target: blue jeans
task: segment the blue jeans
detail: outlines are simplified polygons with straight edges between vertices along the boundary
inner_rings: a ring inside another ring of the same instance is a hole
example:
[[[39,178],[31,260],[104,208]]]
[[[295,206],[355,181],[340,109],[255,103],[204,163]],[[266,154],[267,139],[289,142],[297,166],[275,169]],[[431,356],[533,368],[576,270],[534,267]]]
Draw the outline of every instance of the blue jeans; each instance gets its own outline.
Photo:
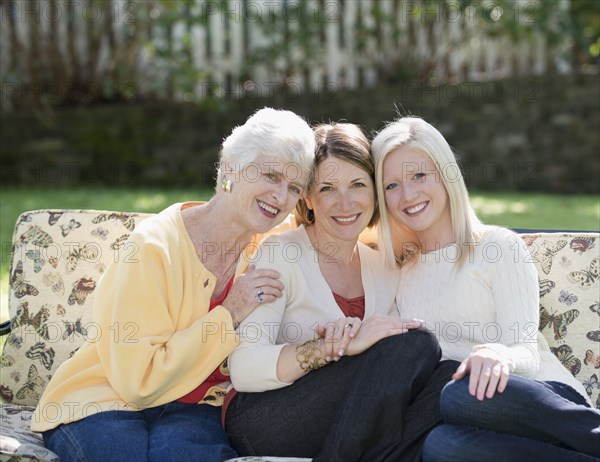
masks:
[[[78,421],[63,425],[43,433],[45,446],[60,456],[61,462],[100,462],[109,461],[113,462],[186,461],[219,462],[236,456],[220,423],[221,407],[173,402],[164,405],[139,411],[107,411],[94,414]]]
[[[503,393],[496,393],[493,398],[479,401],[468,393],[468,378],[448,383],[442,392],[440,406],[444,424],[431,432],[425,441],[423,458],[425,462],[484,461],[488,462],[525,460],[550,462],[555,461],[599,461],[600,453],[600,412],[589,407],[585,399],[569,386],[558,382],[540,382],[517,376],[511,376],[507,387]]]

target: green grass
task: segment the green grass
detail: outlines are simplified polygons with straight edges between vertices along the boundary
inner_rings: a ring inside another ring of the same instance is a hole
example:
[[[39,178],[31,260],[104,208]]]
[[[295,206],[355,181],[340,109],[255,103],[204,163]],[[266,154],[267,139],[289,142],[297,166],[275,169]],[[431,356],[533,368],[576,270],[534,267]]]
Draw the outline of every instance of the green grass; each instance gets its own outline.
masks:
[[[596,231],[600,230],[600,199],[594,195],[556,195],[533,193],[526,194],[520,193],[472,193],[471,197],[473,205],[478,215],[483,222],[513,228],[526,228],[580,230]]]
[[[10,254],[10,246],[14,226],[19,213],[30,210],[51,208],[94,209],[120,211],[157,212],[173,203],[188,200],[207,200],[212,194],[212,190],[204,189],[188,189],[166,190],[149,188],[141,189],[83,187],[66,189],[0,188],[0,242],[2,246],[2,257],[0,267],[0,320],[8,319],[8,289]],[[540,228],[549,229],[600,230],[600,202],[597,196],[565,196],[542,194],[498,193],[472,193],[472,200],[478,214],[484,222],[514,228]]]

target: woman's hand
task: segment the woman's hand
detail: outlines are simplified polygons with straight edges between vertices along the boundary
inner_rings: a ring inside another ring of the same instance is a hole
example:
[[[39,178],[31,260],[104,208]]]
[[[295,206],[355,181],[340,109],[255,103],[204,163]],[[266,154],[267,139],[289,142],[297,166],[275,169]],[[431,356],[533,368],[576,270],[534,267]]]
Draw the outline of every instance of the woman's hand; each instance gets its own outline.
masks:
[[[470,356],[462,362],[452,377],[453,380],[461,380],[466,374],[470,372],[469,386],[469,393],[481,401],[485,397],[492,398],[497,390],[501,394],[506,387],[510,374],[510,370],[507,362],[499,353],[492,349],[484,346],[475,346]]]
[[[410,329],[419,328],[422,322],[416,319],[410,320],[402,320],[396,317],[377,314],[363,322],[358,332],[351,340],[347,349],[347,355],[352,356],[362,353],[379,341],[390,336],[406,333]]]
[[[276,270],[260,269],[256,269],[255,265],[250,265],[245,273],[236,278],[227,296],[222,304],[231,314],[236,328],[249,314],[261,304],[272,302],[281,297],[284,286],[279,280],[280,275]]]
[[[332,360],[338,361],[345,353],[351,340],[355,337],[361,326],[362,322],[359,317],[340,317],[337,321],[328,323],[323,326],[317,326],[316,334],[324,340],[325,354],[325,360],[328,362]]]

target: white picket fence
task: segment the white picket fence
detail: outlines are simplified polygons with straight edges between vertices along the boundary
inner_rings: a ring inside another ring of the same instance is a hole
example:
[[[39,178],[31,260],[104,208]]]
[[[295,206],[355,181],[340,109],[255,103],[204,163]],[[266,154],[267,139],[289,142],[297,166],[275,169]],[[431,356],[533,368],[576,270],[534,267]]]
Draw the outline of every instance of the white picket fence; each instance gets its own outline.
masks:
[[[77,77],[90,83],[114,75],[121,60],[132,60],[137,71],[137,91],[150,92],[164,89],[166,80],[174,78],[169,58],[160,56],[159,50],[167,50],[189,58],[188,72],[195,76],[193,89],[172,88],[172,95],[179,99],[201,99],[210,94],[235,97],[264,95],[284,86],[289,93],[371,87],[396,72],[399,66],[430,64],[429,77],[440,82],[455,81],[482,81],[521,75],[544,74],[549,63],[560,71],[568,71],[568,63],[560,60],[560,47],[549,50],[541,34],[514,44],[506,33],[490,36],[475,18],[474,9],[460,12],[452,0],[427,7],[417,0],[310,0],[301,8],[301,0],[190,0],[171,0],[171,8],[167,9],[158,1],[142,0],[2,0],[0,24],[0,75],[3,80],[3,104],[7,91],[19,91],[18,85],[27,83],[33,65],[47,70],[57,66],[49,45],[53,44],[62,57],[59,70],[66,79]],[[258,49],[284,41],[282,34],[266,34],[260,24],[266,22],[274,25],[276,16],[287,18],[288,35],[292,36],[307,25],[320,25],[312,47],[302,49],[296,41],[290,39],[286,53],[271,55],[249,66],[248,58]],[[514,7],[508,11],[494,10],[492,16],[507,15],[524,24],[535,19],[535,1],[515,0]],[[315,59],[304,69],[288,65],[308,56]],[[169,14],[180,15],[169,25],[165,25],[164,17]],[[361,38],[360,28],[380,31]],[[204,24],[188,18],[201,15],[208,21]],[[567,10],[569,0],[557,0]],[[380,15],[373,14],[375,6]],[[28,60],[22,56],[34,56]]]

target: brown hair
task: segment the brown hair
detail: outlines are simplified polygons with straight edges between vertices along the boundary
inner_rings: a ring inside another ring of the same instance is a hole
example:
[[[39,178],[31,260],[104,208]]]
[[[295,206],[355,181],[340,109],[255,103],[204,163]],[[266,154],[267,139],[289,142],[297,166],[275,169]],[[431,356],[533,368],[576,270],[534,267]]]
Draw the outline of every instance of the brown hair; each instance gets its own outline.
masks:
[[[316,144],[314,165],[309,178],[307,194],[313,186],[317,169],[321,163],[330,157],[336,157],[352,164],[369,174],[374,186],[375,182],[375,170],[373,158],[370,151],[370,144],[360,127],[354,124],[345,123],[321,124],[313,128]],[[295,211],[297,225],[309,225],[314,223],[314,214],[308,207],[305,201],[302,197],[298,202]],[[376,225],[379,219],[379,212],[376,193],[374,212],[367,227],[372,227]]]

